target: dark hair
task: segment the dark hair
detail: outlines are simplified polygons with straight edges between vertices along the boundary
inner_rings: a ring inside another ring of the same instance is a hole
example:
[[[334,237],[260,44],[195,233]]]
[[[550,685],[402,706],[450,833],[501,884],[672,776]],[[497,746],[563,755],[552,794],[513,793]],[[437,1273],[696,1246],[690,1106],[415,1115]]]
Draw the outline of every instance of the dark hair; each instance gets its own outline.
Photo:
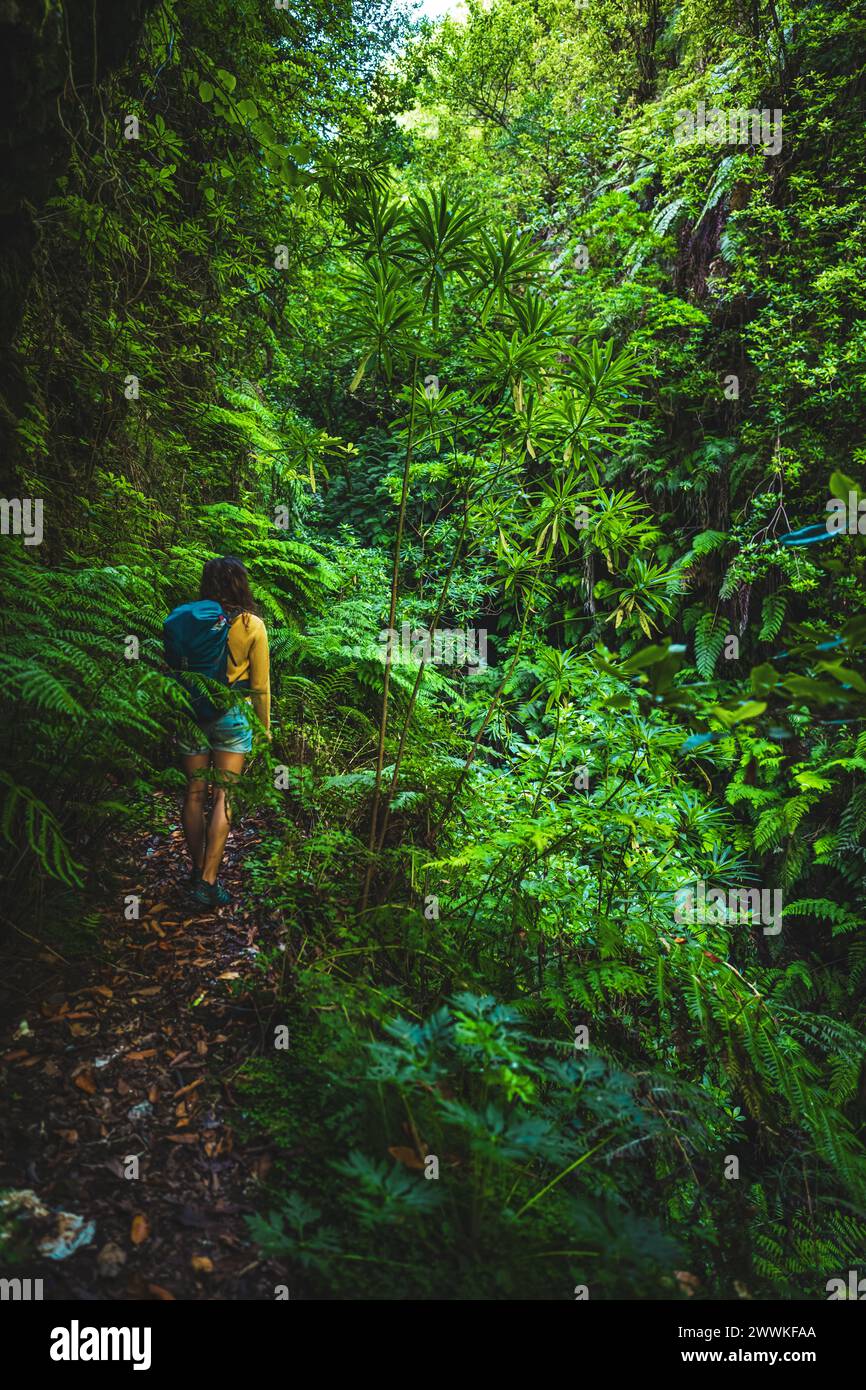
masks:
[[[224,609],[247,613],[254,612],[254,605],[246,569],[240,560],[232,555],[206,561],[203,570],[200,589],[200,598],[214,600],[222,605]]]

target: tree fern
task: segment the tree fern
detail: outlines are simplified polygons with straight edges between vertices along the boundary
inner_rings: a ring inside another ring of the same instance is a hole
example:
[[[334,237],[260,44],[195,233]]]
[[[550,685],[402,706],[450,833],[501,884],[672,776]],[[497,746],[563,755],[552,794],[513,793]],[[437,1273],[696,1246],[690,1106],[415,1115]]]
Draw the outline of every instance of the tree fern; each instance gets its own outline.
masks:
[[[711,679],[716,663],[725,643],[726,634],[724,629],[712,613],[705,613],[698,621],[694,631],[695,660],[698,671],[704,679]]]
[[[765,597],[762,604],[760,629],[758,635],[760,641],[771,641],[777,636],[781,629],[785,618],[786,608],[786,599],[783,593],[775,593]]]

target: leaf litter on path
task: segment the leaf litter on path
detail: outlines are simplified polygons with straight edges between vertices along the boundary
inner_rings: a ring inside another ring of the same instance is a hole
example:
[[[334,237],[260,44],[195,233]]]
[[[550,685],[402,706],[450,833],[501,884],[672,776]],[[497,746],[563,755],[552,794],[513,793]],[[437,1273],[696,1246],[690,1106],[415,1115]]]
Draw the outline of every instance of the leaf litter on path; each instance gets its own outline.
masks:
[[[279,1264],[257,1259],[243,1218],[256,1208],[251,1189],[267,1166],[260,1144],[249,1154],[236,1139],[231,1089],[217,1083],[219,1074],[234,1073],[260,1048],[254,1011],[237,1008],[237,993],[248,980],[248,948],[255,945],[268,906],[243,902],[215,913],[196,916],[181,885],[186,875],[182,837],[176,832],[127,846],[142,905],[140,921],[125,921],[121,902],[102,905],[103,938],[91,957],[70,962],[46,948],[10,959],[6,973],[0,1041],[0,1081],[7,1099],[0,1122],[0,1189],[29,1192],[34,1210],[32,1275],[44,1275],[46,1299],[269,1299],[287,1276]],[[241,893],[243,850],[262,839],[253,817],[232,831],[223,877],[233,895]]]

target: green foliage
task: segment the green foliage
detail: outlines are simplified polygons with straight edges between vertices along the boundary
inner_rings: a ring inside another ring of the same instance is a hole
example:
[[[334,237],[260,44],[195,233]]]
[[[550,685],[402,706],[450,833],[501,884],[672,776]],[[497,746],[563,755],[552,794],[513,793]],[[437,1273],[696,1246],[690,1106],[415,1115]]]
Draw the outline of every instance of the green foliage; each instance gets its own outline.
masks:
[[[259,737],[236,806],[270,809],[249,884],[290,927],[285,952],[269,952],[280,1014],[293,1017],[291,1054],[248,1062],[239,1080],[248,1127],[275,1145],[278,1162],[250,1229],[314,1297],[569,1298],[585,1282],[595,1297],[682,1298],[674,1269],[694,1271],[702,1297],[824,1297],[824,1279],[862,1254],[866,893],[864,538],[822,535],[828,489],[859,494],[863,461],[864,168],[859,70],[865,23],[854,5],[751,4],[468,0],[465,17],[409,28],[398,8],[375,0],[296,7],[155,4],[127,58],[98,82],[99,119],[61,105],[70,140],[46,201],[32,205],[40,257],[21,300],[3,416],[10,438],[8,495],[45,499],[44,544],[2,536],[0,856],[10,887],[4,925],[88,947],[94,894],[129,830],[164,831],[161,793],[178,787],[171,740],[189,716],[160,662],[163,614],[195,593],[204,560],[229,551],[245,560],[272,645],[275,740]],[[674,138],[678,115],[699,103],[784,110],[782,152]],[[434,633],[471,630],[487,637],[487,664],[435,659]],[[681,894],[699,884],[726,897],[717,912],[684,919]],[[406,625],[413,653],[403,662],[385,638]],[[778,920],[758,908],[761,888],[783,894]],[[140,140],[125,140],[118,110],[139,115]]]
[[[337,1108],[361,1118],[379,1110],[378,1146],[396,1138],[381,1159],[352,1148],[344,1158],[323,1156],[334,1147],[334,1136],[323,1130],[306,1139],[302,1170],[311,1177],[317,1153],[338,1178],[331,1180],[339,1201],[325,1216],[319,1203],[291,1189],[269,1218],[252,1218],[251,1229],[265,1251],[288,1258],[304,1270],[311,1287],[335,1296],[359,1296],[358,1261],[365,1265],[361,1296],[376,1298],[402,1284],[404,1297],[567,1297],[574,1280],[591,1279],[600,1290],[641,1293],[673,1260],[677,1251],[652,1220],[640,1220],[616,1202],[598,1198],[598,1185],[606,1189],[603,1155],[644,1143],[663,1143],[663,1086],[644,1093],[633,1080],[597,1057],[568,1058],[568,1044],[545,1045],[529,1036],[518,1013],[487,997],[463,992],[418,1025],[399,1019],[383,1021],[383,1041],[356,1044],[348,1055],[342,1038],[338,1066],[325,1062],[323,1071]],[[610,1250],[617,1251],[618,1278],[610,1279]]]

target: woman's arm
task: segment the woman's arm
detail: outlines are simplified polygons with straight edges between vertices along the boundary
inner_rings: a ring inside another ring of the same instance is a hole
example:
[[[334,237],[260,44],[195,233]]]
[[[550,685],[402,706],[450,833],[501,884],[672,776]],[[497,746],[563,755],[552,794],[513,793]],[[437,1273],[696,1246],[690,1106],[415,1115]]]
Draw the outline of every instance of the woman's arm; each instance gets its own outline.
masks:
[[[259,623],[251,644],[249,655],[249,680],[253,707],[257,716],[268,732],[270,731],[270,688],[269,647],[267,633],[263,623]]]

